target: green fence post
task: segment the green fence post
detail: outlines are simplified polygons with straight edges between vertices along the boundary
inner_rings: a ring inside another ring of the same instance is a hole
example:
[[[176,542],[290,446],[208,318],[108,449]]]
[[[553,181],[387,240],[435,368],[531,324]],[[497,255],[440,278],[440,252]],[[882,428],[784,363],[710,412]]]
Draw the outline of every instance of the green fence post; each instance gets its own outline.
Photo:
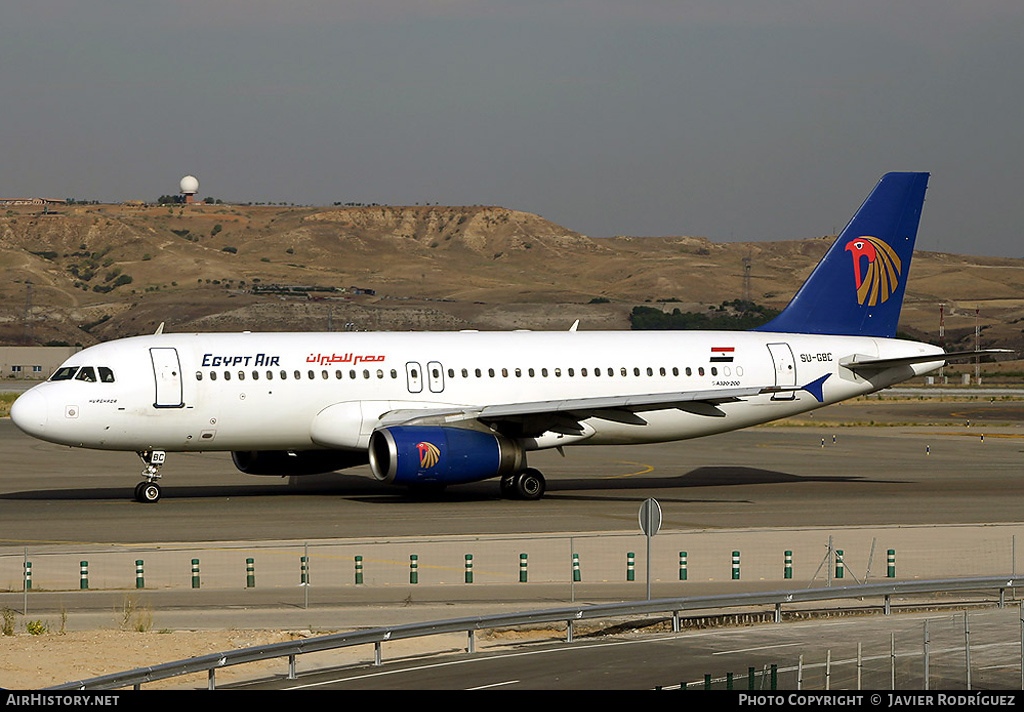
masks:
[[[135,561],[136,579],[136,589],[141,589],[145,588],[144,579],[144,561],[140,559]]]
[[[895,578],[895,549],[889,549],[887,553],[887,578]]]
[[[82,560],[84,561],[80,561],[80,589],[83,590],[88,589],[88,561]]]
[[[192,575],[191,586],[194,590],[200,588],[200,576],[199,559],[194,557],[191,561],[192,567]]]
[[[363,571],[363,557],[359,555],[355,556],[355,584],[358,585],[363,584],[364,580]]]
[[[24,574],[25,590],[31,590],[32,586],[32,562],[26,561],[24,565]]]
[[[635,552],[627,552],[627,564],[626,581],[635,581]]]
[[[418,584],[418,555],[412,554],[410,557],[410,584]]]
[[[740,551],[732,551],[732,579],[736,580],[740,579]]]
[[[246,558],[246,584],[247,588],[255,588],[255,579],[254,558]]]
[[[844,571],[843,550],[838,550],[837,548],[836,553],[835,576],[838,579],[842,579],[844,576]]]
[[[465,583],[469,584],[473,582],[473,554],[465,554]]]
[[[519,577],[519,582],[528,582],[528,574],[527,570],[528,562],[528,556],[525,552],[520,554]]]
[[[687,580],[688,575],[687,566],[687,551],[679,551],[679,580],[683,581]]]
[[[784,579],[792,579],[792,550],[785,550],[784,573]]]
[[[573,553],[572,557],[573,577],[573,582],[581,582],[581,573],[580,568],[579,557],[578,553]]]

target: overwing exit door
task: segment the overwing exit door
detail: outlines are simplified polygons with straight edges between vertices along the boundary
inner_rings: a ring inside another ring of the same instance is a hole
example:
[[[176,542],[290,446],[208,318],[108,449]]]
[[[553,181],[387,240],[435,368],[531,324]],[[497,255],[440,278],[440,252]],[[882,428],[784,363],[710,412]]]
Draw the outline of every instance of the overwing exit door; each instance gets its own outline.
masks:
[[[418,362],[407,362],[406,366],[407,382],[407,388],[410,393],[420,393],[423,389],[423,384],[421,367]]]
[[[444,391],[444,373],[442,365],[436,361],[430,361],[427,366],[428,383],[429,389],[432,393],[439,393]]]

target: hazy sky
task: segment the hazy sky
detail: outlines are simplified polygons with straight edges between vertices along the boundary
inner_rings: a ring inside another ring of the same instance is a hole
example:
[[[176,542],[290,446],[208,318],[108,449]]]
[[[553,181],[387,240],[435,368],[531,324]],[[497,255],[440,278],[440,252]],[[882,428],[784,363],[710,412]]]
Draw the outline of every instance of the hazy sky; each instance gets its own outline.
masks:
[[[883,172],[920,169],[932,175],[918,246],[922,249],[997,256],[1024,257],[1024,3],[1019,0],[278,0],[175,0],[151,4],[132,0],[4,0],[0,16],[0,197],[64,197],[116,201],[177,193],[179,179],[188,172],[201,179],[200,195],[241,202],[494,204],[529,211],[589,235],[699,235],[718,241],[805,238],[841,230]]]

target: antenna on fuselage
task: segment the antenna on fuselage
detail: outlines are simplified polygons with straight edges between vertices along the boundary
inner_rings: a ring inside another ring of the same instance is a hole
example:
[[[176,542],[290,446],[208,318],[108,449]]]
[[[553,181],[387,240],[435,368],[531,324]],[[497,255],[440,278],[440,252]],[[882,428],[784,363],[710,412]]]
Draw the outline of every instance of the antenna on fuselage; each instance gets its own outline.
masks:
[[[579,325],[579,319],[576,319],[572,325],[569,330],[571,332],[576,332]]]
[[[159,335],[163,333],[165,322],[161,322],[157,328],[155,332],[155,335]]]

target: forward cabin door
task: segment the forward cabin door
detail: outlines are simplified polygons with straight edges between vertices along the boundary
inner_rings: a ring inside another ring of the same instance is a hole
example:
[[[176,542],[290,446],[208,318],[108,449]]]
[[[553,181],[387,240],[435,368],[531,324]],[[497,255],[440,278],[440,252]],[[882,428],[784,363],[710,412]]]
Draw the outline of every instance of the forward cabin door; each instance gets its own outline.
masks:
[[[184,406],[180,363],[176,349],[169,347],[150,348],[150,353],[153,366],[155,383],[155,393],[154,408],[180,408]]]

